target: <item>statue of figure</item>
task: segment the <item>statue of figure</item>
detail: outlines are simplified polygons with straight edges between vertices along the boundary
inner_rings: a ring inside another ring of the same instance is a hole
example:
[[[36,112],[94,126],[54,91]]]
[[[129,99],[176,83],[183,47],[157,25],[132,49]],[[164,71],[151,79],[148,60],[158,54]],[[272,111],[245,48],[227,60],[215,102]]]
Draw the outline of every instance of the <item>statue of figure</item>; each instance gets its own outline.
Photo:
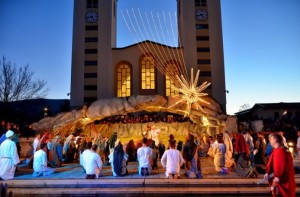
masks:
[[[88,107],[85,105],[84,105],[81,110],[82,116],[82,118],[86,118],[87,117],[87,113]]]
[[[155,145],[158,146],[159,143],[158,136],[161,131],[161,130],[156,127],[156,126],[151,124],[150,122],[144,129],[142,135],[144,138],[151,139],[154,141],[155,141]]]
[[[149,124],[151,123],[147,124],[142,133],[143,138],[151,139],[151,124]]]
[[[158,146],[159,142],[158,136],[161,131],[161,130],[154,125],[151,127],[150,134],[151,132],[151,138],[154,142],[155,140],[155,145]]]

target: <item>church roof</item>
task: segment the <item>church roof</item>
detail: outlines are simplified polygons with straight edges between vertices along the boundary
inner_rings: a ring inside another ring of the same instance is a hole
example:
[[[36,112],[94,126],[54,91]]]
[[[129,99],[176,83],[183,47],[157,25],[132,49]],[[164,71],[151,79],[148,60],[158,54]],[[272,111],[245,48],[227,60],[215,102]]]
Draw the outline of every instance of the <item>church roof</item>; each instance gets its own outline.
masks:
[[[184,47],[174,47],[162,44],[154,41],[149,40],[145,40],[134,44],[123,47],[121,47],[111,48],[114,50],[120,50],[136,46],[140,44],[148,43],[158,45],[160,46],[169,48],[174,49],[180,49]]]

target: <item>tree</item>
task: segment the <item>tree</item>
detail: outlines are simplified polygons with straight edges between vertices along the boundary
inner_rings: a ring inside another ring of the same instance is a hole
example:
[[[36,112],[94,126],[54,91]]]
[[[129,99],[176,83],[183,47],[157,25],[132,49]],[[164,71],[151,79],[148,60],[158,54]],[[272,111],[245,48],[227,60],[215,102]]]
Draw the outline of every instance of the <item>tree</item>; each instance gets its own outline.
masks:
[[[37,79],[35,82],[33,78],[34,72],[29,71],[29,65],[22,67],[17,67],[16,64],[12,64],[10,61],[6,61],[6,59],[3,55],[2,62],[0,60],[0,101],[7,102],[29,99],[43,98],[47,95],[48,89],[44,87],[48,84],[43,80]]]
[[[249,104],[244,104],[239,107],[239,111],[243,111],[251,108]]]

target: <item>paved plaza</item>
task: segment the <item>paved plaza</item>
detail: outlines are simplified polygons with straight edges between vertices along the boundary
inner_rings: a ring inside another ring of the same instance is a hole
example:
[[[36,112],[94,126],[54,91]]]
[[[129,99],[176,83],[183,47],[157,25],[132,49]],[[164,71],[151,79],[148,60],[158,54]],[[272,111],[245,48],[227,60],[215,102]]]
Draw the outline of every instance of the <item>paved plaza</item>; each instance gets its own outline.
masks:
[[[71,163],[69,164],[63,164],[63,166],[59,168],[56,168],[56,173],[52,175],[46,177],[40,176],[42,177],[32,177],[32,169],[28,167],[19,168],[19,171],[16,173],[15,180],[30,179],[85,179],[85,174],[82,167],[77,163]],[[112,177],[111,166],[103,166],[103,176],[99,179],[111,179],[115,178],[120,179],[120,178],[131,179],[166,179],[165,173],[165,169],[161,166],[160,159],[158,162],[158,169],[154,169],[151,175],[145,177],[138,175],[138,162],[128,162],[128,175],[120,177]],[[213,158],[206,157],[201,159],[202,171],[204,178],[242,178],[239,176],[237,176],[234,170],[227,174],[221,174],[215,171],[213,162]],[[183,168],[181,170],[181,174],[180,179],[186,179]],[[260,178],[264,175],[259,175]]]

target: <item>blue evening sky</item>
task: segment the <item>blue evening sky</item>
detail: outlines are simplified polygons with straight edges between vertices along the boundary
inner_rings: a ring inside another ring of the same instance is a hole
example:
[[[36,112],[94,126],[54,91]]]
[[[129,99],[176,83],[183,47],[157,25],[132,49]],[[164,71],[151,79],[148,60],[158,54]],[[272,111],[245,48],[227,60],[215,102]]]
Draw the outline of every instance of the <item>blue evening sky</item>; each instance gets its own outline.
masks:
[[[300,102],[300,0],[265,0],[261,1],[245,0],[221,0],[225,67],[226,77],[226,89],[230,91],[227,95],[227,112],[231,114],[238,111],[240,106],[244,104],[252,105],[256,103],[269,102]],[[7,59],[20,66],[29,65],[31,70],[35,72],[35,77],[47,81],[47,86],[50,90],[47,97],[56,99],[69,98],[67,94],[70,90],[70,84],[73,14],[73,0],[0,0],[0,57],[4,55]],[[151,11],[161,14],[175,13],[176,9],[175,0],[118,0],[118,9],[123,11],[140,8],[141,13],[150,14]],[[125,30],[118,33],[118,47],[136,43],[137,37],[130,35],[120,12],[118,13],[119,21],[118,27]],[[165,24],[166,35],[172,29]]]

